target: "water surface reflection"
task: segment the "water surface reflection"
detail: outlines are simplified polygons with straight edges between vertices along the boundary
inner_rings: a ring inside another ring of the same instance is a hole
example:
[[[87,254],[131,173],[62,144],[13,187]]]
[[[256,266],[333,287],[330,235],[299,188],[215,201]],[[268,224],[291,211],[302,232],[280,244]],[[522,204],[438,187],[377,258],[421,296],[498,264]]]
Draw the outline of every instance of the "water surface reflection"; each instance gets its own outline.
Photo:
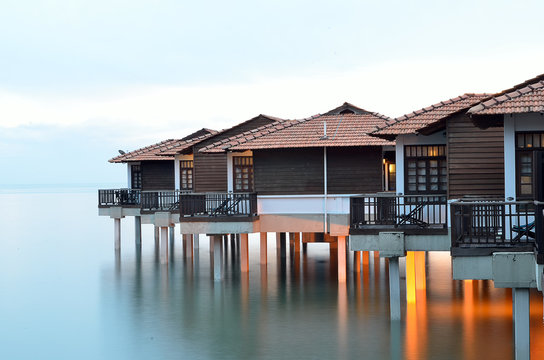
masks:
[[[142,358],[154,352],[165,358],[187,356],[194,358],[313,358],[444,359],[509,358],[512,353],[511,291],[496,288],[488,281],[452,281],[449,254],[429,253],[426,262],[426,286],[416,290],[416,301],[406,304],[405,281],[401,281],[403,300],[402,321],[390,323],[389,318],[387,260],[363,254],[359,272],[356,267],[357,260],[351,256],[347,283],[338,285],[335,249],[329,249],[328,244],[309,244],[307,252],[295,252],[291,246],[283,257],[272,238],[269,242],[268,265],[259,265],[259,239],[251,235],[250,240],[250,273],[239,272],[239,248],[235,241],[227,240],[223,261],[225,276],[222,282],[212,281],[208,240],[201,238],[200,246],[193,256],[184,256],[182,246],[174,245],[170,253],[172,258],[168,265],[158,265],[155,248],[138,250],[133,260],[126,257],[118,259],[112,272],[104,271],[105,300],[114,294],[115,301],[109,301],[109,308],[114,315],[106,333],[125,357]],[[542,355],[542,350],[536,339],[543,335],[541,295],[532,293],[532,352],[535,359]],[[108,274],[115,274],[113,283]]]

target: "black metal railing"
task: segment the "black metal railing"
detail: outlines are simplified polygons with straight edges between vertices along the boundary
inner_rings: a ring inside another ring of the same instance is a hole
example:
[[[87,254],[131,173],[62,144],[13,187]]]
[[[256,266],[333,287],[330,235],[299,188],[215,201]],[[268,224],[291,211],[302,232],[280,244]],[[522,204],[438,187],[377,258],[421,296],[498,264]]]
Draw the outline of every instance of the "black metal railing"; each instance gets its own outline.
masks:
[[[470,201],[462,200],[451,203],[452,248],[461,247],[509,247],[535,244],[537,237],[537,222],[542,222],[542,210],[531,201],[508,202],[504,201],[477,200],[471,199]]]
[[[98,192],[98,201],[99,207],[120,206],[131,206],[136,207],[140,205],[141,201],[141,191],[132,189],[99,189]]]
[[[167,190],[163,191],[143,191],[141,195],[141,208],[142,212],[178,212],[180,207],[180,201],[181,197],[191,193],[190,191],[182,190]]]
[[[180,212],[181,216],[207,216],[211,217],[224,216],[255,216],[257,213],[257,198],[256,193],[194,193],[190,194],[185,194],[180,201]]]
[[[430,230],[447,230],[448,209],[445,195],[407,195],[401,196],[386,194],[369,194],[350,198],[350,206],[351,230],[364,230],[369,231],[376,230],[383,231],[389,229],[393,230],[398,229],[404,230],[409,229],[415,230],[420,233],[431,232]]]

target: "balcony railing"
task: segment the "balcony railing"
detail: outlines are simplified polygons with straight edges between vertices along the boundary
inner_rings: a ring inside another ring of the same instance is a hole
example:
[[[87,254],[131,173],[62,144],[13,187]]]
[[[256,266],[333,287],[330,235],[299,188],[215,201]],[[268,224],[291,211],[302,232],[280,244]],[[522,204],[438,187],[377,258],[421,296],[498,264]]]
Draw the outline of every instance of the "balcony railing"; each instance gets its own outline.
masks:
[[[409,195],[401,196],[385,194],[371,194],[350,198],[351,217],[350,234],[377,234],[384,231],[403,231],[408,234],[447,234],[447,201],[445,195]]]
[[[257,212],[257,198],[256,193],[193,193],[182,196],[180,203],[180,213],[182,217],[213,217],[256,216]]]
[[[509,202],[501,201],[478,200],[464,201],[451,202],[452,226],[452,253],[459,255],[484,255],[485,249],[492,249],[492,251],[499,251],[503,248],[507,251],[514,250],[535,250],[538,255],[544,253],[544,249],[542,239],[543,203],[528,201]]]
[[[168,190],[166,191],[143,191],[141,195],[141,209],[143,213],[158,212],[178,212],[180,205],[180,199],[181,197],[191,193],[190,191],[182,190]]]
[[[122,206],[129,207],[139,207],[141,200],[141,191],[132,189],[102,189],[98,191],[98,201],[99,207]]]

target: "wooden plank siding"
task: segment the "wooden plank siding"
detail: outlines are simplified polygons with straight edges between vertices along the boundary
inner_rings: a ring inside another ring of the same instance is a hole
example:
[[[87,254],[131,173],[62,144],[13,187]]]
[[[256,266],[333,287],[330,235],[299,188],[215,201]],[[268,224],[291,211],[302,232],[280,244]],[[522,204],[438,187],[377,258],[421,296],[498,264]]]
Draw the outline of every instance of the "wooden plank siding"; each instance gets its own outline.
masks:
[[[209,138],[196,145],[193,149],[194,159],[194,191],[199,193],[202,192],[224,192],[228,191],[227,154],[221,154],[199,153],[198,150],[208,145],[267,124],[275,122],[276,121],[263,116],[258,116],[254,118]]]
[[[324,190],[323,173],[323,148],[309,148],[307,149],[288,149],[254,150],[253,154],[254,160],[254,172],[255,190],[260,195],[296,195],[323,194]],[[349,194],[382,191],[382,151],[381,147],[364,147],[359,148],[327,148],[328,194]]]
[[[504,197],[504,140],[503,127],[494,127],[483,130],[475,126],[469,117],[463,114],[458,114],[447,121],[447,134],[448,190],[449,199],[459,198],[465,195]]]
[[[328,171],[328,194],[352,194],[378,192],[383,190],[383,186],[382,181],[383,177],[382,172],[382,147],[361,147],[327,148],[328,161],[327,159]]]
[[[194,164],[193,162],[194,169],[194,191],[198,193],[205,192],[226,192],[228,188],[227,181],[227,156],[225,153],[215,154],[209,154],[194,152]]]
[[[174,171],[174,160],[164,160],[160,161],[141,161],[142,181],[142,191],[153,190],[174,190],[175,186]]]

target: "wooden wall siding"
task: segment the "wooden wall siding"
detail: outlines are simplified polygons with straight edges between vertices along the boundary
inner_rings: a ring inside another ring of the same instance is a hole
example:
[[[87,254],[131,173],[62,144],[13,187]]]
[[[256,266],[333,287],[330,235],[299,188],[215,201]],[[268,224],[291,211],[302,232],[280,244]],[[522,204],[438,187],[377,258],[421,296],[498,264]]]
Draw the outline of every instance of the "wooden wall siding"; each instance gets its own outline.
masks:
[[[255,191],[260,195],[284,195],[307,194],[323,194],[323,149],[276,149],[274,150],[254,150],[253,154],[254,162],[254,181]]]
[[[382,182],[382,147],[363,147],[357,148],[327,148],[328,160],[328,194],[351,194],[375,192],[382,191],[383,187]]]
[[[174,190],[175,187],[174,182],[174,161],[166,160],[161,161],[141,161],[142,177],[142,190]]]
[[[476,195],[504,197],[504,140],[503,127],[494,127],[483,130],[473,125],[472,121],[465,114],[461,114],[448,120],[447,129],[448,144],[447,148],[448,176],[448,195],[450,199],[457,198],[467,195]]]
[[[225,153],[217,154],[209,154],[194,152],[194,191],[198,193],[203,192],[225,192],[228,190],[227,177],[227,156]]]
[[[301,149],[255,150],[253,154],[254,160],[254,168],[255,190],[259,195],[323,194],[323,148],[317,149]],[[382,156],[382,151],[380,147],[369,147],[365,148],[327,148],[328,160],[328,194],[346,194],[382,191],[382,172],[381,168]]]
[[[224,139],[267,124],[274,122],[274,121],[265,117],[259,116],[251,120],[241,124],[215,136],[209,138],[194,146],[194,192],[224,192],[228,191],[227,168],[227,154],[213,154],[199,153],[198,150],[210,144],[220,141]]]

